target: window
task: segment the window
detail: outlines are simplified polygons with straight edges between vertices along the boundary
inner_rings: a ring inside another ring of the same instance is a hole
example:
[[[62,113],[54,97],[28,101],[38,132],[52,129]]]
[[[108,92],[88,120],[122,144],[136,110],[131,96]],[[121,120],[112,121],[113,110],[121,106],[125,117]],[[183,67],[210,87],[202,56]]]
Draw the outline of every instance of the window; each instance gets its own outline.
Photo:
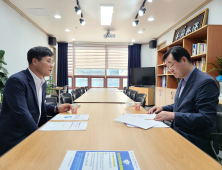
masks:
[[[104,86],[104,82],[103,78],[92,78],[92,87],[103,87]]]
[[[127,81],[128,79],[127,78],[123,78],[123,87],[127,87]]]
[[[74,79],[69,82],[73,82],[72,89],[83,86],[96,87],[118,87],[119,89],[123,89],[123,83],[127,84],[128,66],[128,46],[98,45],[82,45],[68,44],[68,68],[69,78]]]
[[[107,87],[119,87],[119,78],[108,78],[107,83]]]
[[[88,78],[76,78],[75,81],[76,79],[75,83],[76,81],[75,86],[76,87],[88,86]]]

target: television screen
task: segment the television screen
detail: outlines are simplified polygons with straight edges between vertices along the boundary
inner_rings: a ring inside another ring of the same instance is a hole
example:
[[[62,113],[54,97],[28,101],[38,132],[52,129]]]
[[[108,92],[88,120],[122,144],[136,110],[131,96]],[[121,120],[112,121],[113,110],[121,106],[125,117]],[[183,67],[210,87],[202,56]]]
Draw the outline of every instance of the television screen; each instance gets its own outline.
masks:
[[[130,75],[130,85],[144,86],[145,85],[155,85],[155,67],[145,67],[141,68],[131,68]]]

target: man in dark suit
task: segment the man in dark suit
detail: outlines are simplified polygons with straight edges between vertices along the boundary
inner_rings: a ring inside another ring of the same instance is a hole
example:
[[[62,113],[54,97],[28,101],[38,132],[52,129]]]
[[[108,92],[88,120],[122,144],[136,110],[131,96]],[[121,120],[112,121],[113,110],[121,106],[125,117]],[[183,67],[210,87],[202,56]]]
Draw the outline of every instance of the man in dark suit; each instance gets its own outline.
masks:
[[[173,120],[171,127],[177,132],[183,136],[198,147],[213,157],[213,152],[210,145],[210,133],[216,133],[216,119],[218,100],[219,92],[217,84],[215,80],[209,75],[199,70],[191,64],[191,58],[187,50],[179,46],[176,46],[169,49],[163,57],[163,61],[165,61],[168,69],[174,76],[176,78],[182,78],[178,86],[175,96],[174,104],[162,107],[155,106],[149,110],[148,114],[156,113],[157,114],[154,120],[158,121],[169,120]],[[217,152],[219,152],[219,145],[217,139],[214,143],[214,147]]]
[[[4,89],[3,96],[2,111],[0,115],[0,155],[4,154],[7,151],[16,145],[36,130],[42,125],[47,122],[46,114],[53,116],[60,112],[65,112],[70,110],[71,106],[70,104],[64,104],[57,106],[49,105],[45,104],[46,87],[46,83],[43,77],[46,76],[50,76],[54,63],[52,59],[53,54],[48,48],[44,47],[34,47],[28,51],[27,57],[29,65],[27,69],[17,73],[11,76],[7,81]]]

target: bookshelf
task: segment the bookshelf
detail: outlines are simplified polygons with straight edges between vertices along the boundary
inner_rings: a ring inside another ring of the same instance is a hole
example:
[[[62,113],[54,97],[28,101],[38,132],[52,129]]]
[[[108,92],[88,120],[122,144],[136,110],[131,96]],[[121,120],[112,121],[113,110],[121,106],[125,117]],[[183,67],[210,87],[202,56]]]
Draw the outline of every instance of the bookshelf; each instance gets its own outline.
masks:
[[[191,33],[172,43],[162,48],[157,51],[157,66],[156,87],[155,102],[157,106],[164,106],[170,104],[171,104],[175,101],[173,101],[177,87],[178,87],[178,82],[171,72],[167,71],[167,73],[164,73],[164,67],[166,67],[166,63],[165,65],[162,60],[163,55],[167,52],[168,49],[174,46],[181,46],[187,50],[191,56],[191,63],[195,63],[204,59],[205,61],[205,71],[203,71],[215,78],[219,75],[217,71],[213,71],[208,73],[208,71],[212,69],[213,67],[210,63],[215,63],[216,59],[216,56],[222,56],[222,25],[206,25],[201,28]],[[197,44],[200,43],[205,43],[207,44],[207,48],[205,53],[198,54],[196,55],[192,55],[193,48],[193,44]],[[162,87],[162,83],[161,82],[163,78],[161,77],[165,76],[166,78],[166,87]]]

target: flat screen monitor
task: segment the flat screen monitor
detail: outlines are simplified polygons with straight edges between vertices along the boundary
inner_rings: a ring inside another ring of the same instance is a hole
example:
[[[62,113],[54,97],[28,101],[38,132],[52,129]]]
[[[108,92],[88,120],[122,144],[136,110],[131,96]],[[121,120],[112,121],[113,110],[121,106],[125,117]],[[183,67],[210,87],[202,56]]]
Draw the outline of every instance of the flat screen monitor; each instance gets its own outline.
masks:
[[[143,67],[141,68],[131,68],[130,75],[130,85],[138,86],[155,85],[155,67]]]

